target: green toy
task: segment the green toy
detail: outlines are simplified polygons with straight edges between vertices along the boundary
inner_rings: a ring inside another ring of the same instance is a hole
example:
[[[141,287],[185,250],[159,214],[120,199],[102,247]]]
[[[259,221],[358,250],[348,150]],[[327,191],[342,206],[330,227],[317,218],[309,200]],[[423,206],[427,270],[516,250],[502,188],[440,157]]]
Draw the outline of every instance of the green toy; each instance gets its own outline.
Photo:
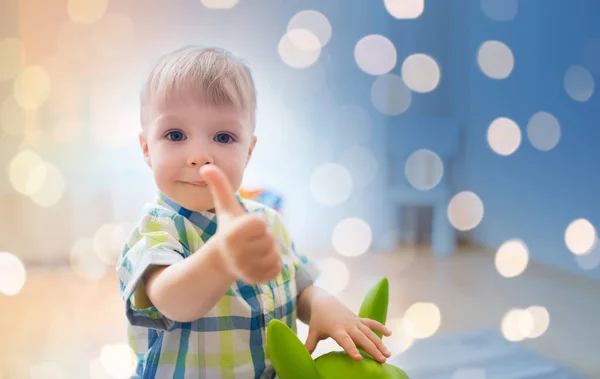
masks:
[[[408,379],[407,373],[397,367],[386,363],[380,364],[361,348],[359,350],[363,358],[359,361],[355,361],[344,351],[324,354],[313,360],[305,346],[291,329],[284,323],[274,318],[267,326],[267,352],[277,375],[281,379]],[[383,278],[371,288],[363,300],[358,316],[362,318],[369,318],[385,324],[387,315],[389,296],[389,284],[387,278]],[[381,333],[375,332],[381,339]]]

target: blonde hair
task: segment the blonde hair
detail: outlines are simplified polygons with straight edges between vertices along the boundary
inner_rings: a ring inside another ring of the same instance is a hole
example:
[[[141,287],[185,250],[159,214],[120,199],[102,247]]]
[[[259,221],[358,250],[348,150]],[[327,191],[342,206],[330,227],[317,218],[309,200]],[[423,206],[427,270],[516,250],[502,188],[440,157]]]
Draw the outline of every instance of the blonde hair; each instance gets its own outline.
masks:
[[[187,96],[196,101],[216,106],[232,106],[247,113],[251,127],[254,131],[256,108],[256,89],[250,68],[243,60],[235,56],[230,52],[221,48],[192,46],[177,50],[162,57],[150,72],[140,94],[142,127],[147,121],[147,108],[149,104],[161,106],[168,106],[170,102],[175,101]]]

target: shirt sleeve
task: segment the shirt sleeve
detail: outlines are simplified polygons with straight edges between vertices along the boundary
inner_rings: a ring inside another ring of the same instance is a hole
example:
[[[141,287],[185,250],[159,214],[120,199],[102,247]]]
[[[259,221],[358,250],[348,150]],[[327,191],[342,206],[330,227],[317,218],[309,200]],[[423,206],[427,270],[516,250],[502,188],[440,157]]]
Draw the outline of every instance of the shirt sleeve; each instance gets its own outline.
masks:
[[[298,295],[307,287],[313,284],[318,279],[320,272],[316,263],[305,255],[297,250],[296,246],[289,232],[284,224],[281,216],[275,211],[273,211],[274,217],[275,218],[274,225],[282,239],[282,241],[292,256],[295,273],[295,278]]]
[[[149,300],[142,280],[145,274],[154,267],[171,265],[184,259],[187,254],[186,250],[180,241],[177,226],[172,216],[158,212],[148,212],[142,218],[130,238],[117,264],[117,275],[119,280],[121,296],[125,303],[125,310],[128,321],[131,325],[163,330],[168,330],[174,326],[175,322],[164,316]]]

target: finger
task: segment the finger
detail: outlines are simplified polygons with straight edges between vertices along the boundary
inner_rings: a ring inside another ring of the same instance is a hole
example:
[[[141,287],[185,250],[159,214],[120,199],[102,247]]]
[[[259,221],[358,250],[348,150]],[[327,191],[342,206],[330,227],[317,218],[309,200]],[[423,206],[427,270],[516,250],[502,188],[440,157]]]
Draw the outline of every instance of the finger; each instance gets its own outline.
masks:
[[[229,232],[227,235],[227,243],[231,246],[236,246],[247,251],[251,250],[257,245],[265,244],[271,247],[271,248],[275,246],[275,239],[269,231],[263,228],[262,231],[249,224],[244,215],[234,220],[229,228]]]
[[[319,338],[317,334],[311,331],[310,330],[307,339],[305,343],[305,346],[310,354],[312,354],[316,348],[320,339]]]
[[[269,236],[272,237],[272,235],[268,228],[268,224],[266,220],[259,216],[255,215],[247,215],[241,219],[236,227],[241,228],[240,232],[251,239],[265,237]]]
[[[281,260],[279,260],[273,264],[270,270],[272,271],[268,271],[268,275],[273,279],[275,279],[281,272],[283,268],[283,264]]]
[[[344,331],[342,331],[331,337],[347,352],[350,357],[356,361],[360,361],[362,358],[362,356],[358,350],[353,339]]]
[[[359,324],[359,328],[375,345],[380,352],[386,357],[390,357],[392,355],[391,354],[384,344],[381,338],[373,332],[370,328],[363,324]]]
[[[229,181],[222,171],[216,166],[211,164],[202,166],[199,171],[204,180],[206,181],[211,192],[214,204],[215,210],[218,216],[226,216],[233,217],[238,216],[244,213],[243,209],[236,199],[234,191]]]
[[[243,247],[246,255],[251,256],[258,258],[267,258],[271,257],[279,259],[279,256],[276,254],[275,247],[273,240],[266,236],[260,238],[245,242]]]
[[[386,359],[373,342],[367,336],[366,334],[357,327],[350,332],[350,335],[355,343],[362,348],[375,359],[381,363],[385,362]]]
[[[366,318],[361,318],[360,320],[362,324],[366,325],[371,330],[379,332],[386,336],[391,336],[392,332],[391,330],[384,325],[377,321],[372,319]]]

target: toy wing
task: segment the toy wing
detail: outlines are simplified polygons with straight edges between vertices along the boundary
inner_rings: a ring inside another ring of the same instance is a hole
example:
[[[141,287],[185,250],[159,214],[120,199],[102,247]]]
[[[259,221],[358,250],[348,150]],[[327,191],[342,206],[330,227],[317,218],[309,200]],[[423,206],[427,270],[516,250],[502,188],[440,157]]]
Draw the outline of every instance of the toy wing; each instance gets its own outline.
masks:
[[[389,299],[389,282],[387,278],[382,278],[368,291],[361,305],[358,316],[362,318],[368,318],[379,322],[384,325],[386,322]],[[381,338],[382,334],[378,332],[374,333]]]
[[[282,379],[321,379],[314,361],[305,346],[291,329],[286,324],[279,320],[274,319],[269,322],[267,329],[267,347],[268,355],[278,376]]]

